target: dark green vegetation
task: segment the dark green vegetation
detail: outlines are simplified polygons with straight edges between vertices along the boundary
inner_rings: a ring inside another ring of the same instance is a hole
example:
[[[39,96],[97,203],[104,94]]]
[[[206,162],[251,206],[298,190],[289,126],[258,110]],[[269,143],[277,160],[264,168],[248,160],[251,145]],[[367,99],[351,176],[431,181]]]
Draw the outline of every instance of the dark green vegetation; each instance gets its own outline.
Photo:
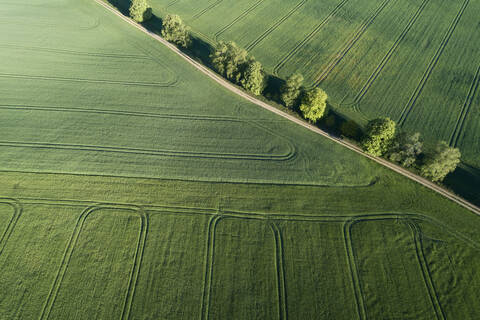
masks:
[[[245,101],[223,89],[156,42],[90,0],[32,0],[27,3],[1,2],[0,14],[17,23],[2,24],[0,59],[7,62],[0,67],[0,167],[0,315],[6,319],[265,319],[350,319],[379,318],[474,319],[478,313],[480,251],[479,217],[427,189],[332,142]]]
[[[188,27],[186,26],[178,15],[167,15],[162,22],[162,37],[180,47],[184,48],[188,48],[191,44],[191,37],[189,33]]]
[[[147,0],[132,0],[131,3],[129,10],[129,14],[131,18],[137,22],[142,23],[140,22],[148,21],[152,16],[152,12],[151,8],[147,5]]]
[[[446,184],[476,203],[480,203],[480,176],[477,172],[480,168],[480,56],[477,51],[480,40],[479,18],[480,5],[479,1],[463,0],[446,1],[438,0],[419,0],[405,1],[383,0],[326,0],[322,1],[302,0],[247,0],[243,1],[227,0],[150,0],[155,13],[160,17],[168,13],[179,14],[199,38],[213,46],[220,40],[234,41],[260,61],[267,72],[284,79],[295,73],[303,74],[306,86],[319,86],[328,93],[330,103],[335,111],[363,125],[370,119],[388,116],[409,133],[420,132],[427,143],[433,145],[442,140],[461,150],[463,165]],[[117,3],[123,0],[110,0]]]

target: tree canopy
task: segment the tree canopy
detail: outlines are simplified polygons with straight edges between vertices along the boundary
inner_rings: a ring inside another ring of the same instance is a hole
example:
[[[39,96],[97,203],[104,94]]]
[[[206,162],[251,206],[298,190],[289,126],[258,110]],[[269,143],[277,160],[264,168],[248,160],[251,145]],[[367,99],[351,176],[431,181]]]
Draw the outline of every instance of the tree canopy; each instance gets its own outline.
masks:
[[[405,133],[399,133],[395,138],[390,148],[388,157],[391,161],[396,162],[400,164],[405,167],[411,167],[417,162],[418,158],[422,152],[423,143],[420,139],[420,133],[416,133],[412,135]]]
[[[396,126],[395,122],[389,118],[379,118],[370,121],[367,126],[366,130],[366,134],[362,144],[363,149],[368,153],[375,156],[380,156],[386,153],[393,140],[395,136]]]
[[[256,95],[260,95],[263,91],[265,87],[265,76],[264,72],[260,63],[256,61],[253,61],[249,63],[244,75],[241,80],[242,86],[248,91]]]
[[[421,168],[421,175],[435,182],[441,181],[451,172],[455,170],[460,161],[461,154],[459,150],[460,149],[449,147],[447,143],[441,140],[437,145],[433,153],[428,156],[424,164]]]
[[[281,98],[285,105],[290,108],[294,107],[296,103],[301,92],[301,88],[303,83],[304,77],[300,74],[293,74],[287,78],[286,83],[282,86],[281,91]]]
[[[161,34],[166,40],[176,44],[178,46],[186,48],[190,46],[191,42],[191,38],[188,27],[186,26],[178,15],[169,14],[163,19],[162,28]]]
[[[152,10],[149,6],[146,0],[132,0],[129,10],[130,17],[137,22],[141,23],[142,22],[149,20],[152,16]]]
[[[247,66],[249,59],[247,51],[242,48],[238,47],[233,41],[227,42],[220,41],[214,52],[211,55],[212,63],[215,69],[222,75],[233,82],[239,83]]]
[[[326,93],[322,89],[318,88],[313,88],[307,91],[306,91],[301,101],[300,107],[299,107],[305,119],[312,121],[310,122],[315,122],[323,117],[325,113],[326,107],[326,101],[328,97]]]

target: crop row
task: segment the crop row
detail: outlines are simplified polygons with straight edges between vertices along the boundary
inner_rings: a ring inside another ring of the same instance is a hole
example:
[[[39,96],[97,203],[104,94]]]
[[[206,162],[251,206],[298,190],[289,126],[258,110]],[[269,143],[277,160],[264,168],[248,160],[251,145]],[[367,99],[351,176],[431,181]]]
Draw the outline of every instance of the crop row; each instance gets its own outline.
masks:
[[[302,40],[297,43],[295,47],[291,50],[275,65],[274,70],[274,75],[278,75],[279,72],[290,59],[295,56],[296,53],[310,41],[314,38],[317,33],[336,15],[349,0],[342,0],[319,24],[315,26],[313,30],[305,36]]]
[[[261,4],[266,0],[258,0],[258,1],[248,8],[229,23],[223,27],[217,32],[216,32],[214,36],[216,41],[218,41],[219,36],[245,17],[254,10]]]
[[[406,105],[402,111],[400,116],[398,120],[398,125],[403,125],[408,116],[414,107],[418,99],[422,92],[424,87],[437,64],[444,51],[444,50],[448,43],[467,7],[470,1],[471,0],[465,0],[457,14],[452,22],[449,27],[440,45],[431,60],[419,83],[415,89],[412,95]]]
[[[375,81],[386,65],[390,60],[393,54],[396,50],[417,20],[430,0],[424,0],[421,5],[411,18],[407,24],[405,28],[385,55],[367,80],[364,85],[357,94],[354,99],[353,103],[359,103],[368,91],[371,86]]]
[[[314,86],[319,86],[328,76],[331,72],[338,64],[348,53],[356,43],[364,34],[377,17],[384,9],[390,2],[392,0],[384,0],[371,16],[366,19],[352,37],[348,40],[344,46],[339,52],[335,54],[333,58],[323,71],[319,72],[321,73],[315,77]]]
[[[466,119],[468,115],[479,87],[480,81],[480,64],[474,77],[468,94],[463,105],[460,113],[449,141],[450,146],[456,147],[458,143],[460,135],[464,128],[465,119]]]
[[[220,211],[212,209],[180,208],[153,206],[138,207],[133,205],[121,204],[98,204],[86,208],[78,218],[60,264],[55,278],[41,313],[40,319],[47,319],[50,313],[61,285],[86,220],[94,212],[101,214],[101,209],[118,209],[129,211],[139,216],[140,220],[137,244],[124,301],[122,315],[122,319],[129,319],[131,307],[134,299],[138,276],[141,269],[143,254],[148,232],[148,216],[157,212],[171,212],[177,214],[193,214],[210,215],[211,219],[208,225],[205,249],[205,259],[203,296],[201,306],[201,319],[208,319],[212,292],[213,267],[215,263],[215,234],[218,223],[224,218],[232,218],[248,221],[253,219],[266,222],[271,229],[275,245],[275,268],[277,282],[279,318],[286,319],[288,315],[287,304],[287,290],[285,286],[286,278],[285,270],[284,245],[282,238],[282,231],[275,221],[305,221],[331,223],[343,223],[346,261],[350,267],[353,288],[356,296],[359,315],[359,319],[366,319],[366,314],[363,295],[360,284],[360,277],[357,265],[355,250],[352,242],[351,231],[353,225],[366,221],[379,221],[386,220],[403,221],[410,227],[418,261],[432,304],[438,319],[444,319],[444,313],[424,254],[421,229],[416,221],[424,221],[443,228],[445,227],[434,220],[423,215],[411,214],[394,214],[351,216],[336,217],[315,215],[296,216],[284,215],[266,215],[259,213],[241,212],[225,210]],[[21,209],[21,202],[30,203],[44,203],[62,205],[76,205],[80,203],[71,200],[53,201],[55,200],[30,198],[26,200],[3,199],[8,203]],[[457,238],[468,242],[478,248],[477,244],[446,227],[447,231]]]

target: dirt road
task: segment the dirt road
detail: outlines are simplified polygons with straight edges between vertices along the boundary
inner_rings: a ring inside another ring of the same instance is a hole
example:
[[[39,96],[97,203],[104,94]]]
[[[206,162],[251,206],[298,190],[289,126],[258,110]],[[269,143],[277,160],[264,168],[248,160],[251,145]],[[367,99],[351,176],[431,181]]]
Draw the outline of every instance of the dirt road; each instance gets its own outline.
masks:
[[[360,148],[353,144],[349,143],[322,130],[304,121],[286,113],[248,94],[235,86],[208,68],[193,59],[181,51],[175,46],[156,34],[148,30],[122,14],[112,7],[100,0],[95,0],[96,2],[134,27],[147,34],[160,42],[181,57],[200,71],[227,89],[233,92],[247,100],[261,107],[279,115],[329,139],[388,168],[421,184],[426,187],[431,189],[473,212],[480,216],[480,208],[443,188],[401,167],[387,161],[381,158],[371,156],[363,152]]]

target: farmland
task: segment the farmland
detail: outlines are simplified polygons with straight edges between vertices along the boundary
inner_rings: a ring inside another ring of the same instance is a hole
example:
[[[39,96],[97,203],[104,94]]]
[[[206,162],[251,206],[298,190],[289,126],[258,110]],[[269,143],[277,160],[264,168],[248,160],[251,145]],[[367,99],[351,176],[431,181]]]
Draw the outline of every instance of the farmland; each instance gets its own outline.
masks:
[[[310,319],[364,319],[368,318],[437,319],[455,318],[472,319],[480,312],[476,298],[479,294],[479,217],[436,193],[341,146],[238,97],[181,60],[161,44],[133,28],[91,0],[36,0],[1,3],[0,61],[9,61],[0,65],[0,270],[0,314],[2,319]],[[214,2],[198,1],[198,21],[216,7]]]
[[[444,140],[452,146],[461,148],[463,163],[476,168],[480,168],[479,110],[480,106],[480,57],[478,46],[480,42],[479,17],[480,5],[478,1],[462,0],[449,1],[427,0],[398,1],[392,0],[366,0],[288,1],[266,0],[237,1],[229,0],[212,1],[166,0],[151,0],[154,11],[160,16],[170,13],[180,14],[199,37],[213,45],[220,40],[232,40],[244,47],[261,62],[269,73],[285,78],[296,71],[304,75],[308,86],[319,86],[328,92],[330,102],[336,111],[362,123],[379,116],[389,116],[409,132],[421,132],[427,141]]]

